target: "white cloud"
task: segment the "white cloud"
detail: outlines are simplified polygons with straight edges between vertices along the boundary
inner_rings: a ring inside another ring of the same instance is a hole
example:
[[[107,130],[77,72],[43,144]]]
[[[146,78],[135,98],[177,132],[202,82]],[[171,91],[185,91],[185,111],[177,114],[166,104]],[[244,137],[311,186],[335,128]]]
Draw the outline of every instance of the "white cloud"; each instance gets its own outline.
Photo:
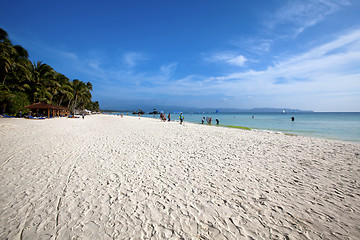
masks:
[[[135,67],[139,62],[146,61],[147,59],[145,55],[141,53],[135,52],[128,52],[122,55],[123,62],[127,65],[127,66],[131,68],[131,67]]]
[[[314,48],[303,54],[287,59],[283,60],[263,71],[249,71],[241,73],[236,73],[226,76],[217,78],[218,81],[216,85],[211,87],[213,91],[225,92],[230,95],[234,96],[241,95],[256,95],[260,100],[269,97],[274,99],[278,98],[285,102],[291,102],[310,106],[314,104],[313,109],[317,108],[321,109],[321,104],[325,106],[326,102],[335,104],[338,101],[347,102],[343,99],[352,99],[347,96],[356,96],[360,97],[360,30],[355,30],[336,39],[330,42]],[[342,106],[345,112],[347,108],[359,111],[360,105],[352,101],[348,100],[346,106]],[[318,100],[319,105],[315,104]]]
[[[114,83],[104,82],[104,88],[107,88],[106,94],[131,98],[140,94],[150,96],[160,92],[169,93],[173,96],[191,96],[204,97],[218,95],[224,96],[222,102],[234,107],[245,103],[252,107],[270,106],[275,107],[285,103],[296,108],[319,110],[326,110],[326,104],[339,106],[340,102],[347,105],[343,107],[343,111],[352,110],[360,111],[359,106],[356,108],[354,101],[360,98],[360,29],[342,35],[333,41],[315,47],[304,53],[280,60],[275,64],[262,71],[249,70],[224,76],[211,76],[207,77],[195,75],[189,75],[179,79],[174,79],[174,73],[177,68],[178,63],[163,64],[156,72],[145,72],[135,73],[131,71],[113,71],[97,69],[95,76],[100,76]],[[244,59],[233,53],[224,53],[211,56],[213,61],[231,64],[243,64]],[[115,82],[124,82],[120,87],[116,87]],[[349,96],[359,96],[350,98]]]
[[[78,56],[74,53],[65,51],[57,51],[57,53],[60,57],[64,57],[69,59],[77,61],[78,60]]]
[[[174,81],[169,81],[165,84],[160,86],[142,87],[142,92],[146,93],[150,93],[154,91],[170,92],[175,96],[187,95],[188,96],[209,96],[223,94],[225,98],[232,100],[226,103],[235,105],[246,102],[251,107],[259,107],[266,106],[281,107],[285,104],[293,107],[305,109],[337,111],[360,111],[360,105],[355,101],[360,100],[360,30],[355,30],[332,41],[309,50],[310,51],[280,61],[274,65],[263,71],[250,70],[245,72],[234,73],[226,76],[208,77],[191,76]],[[228,58],[218,55],[219,60],[229,59]],[[331,108],[331,106],[336,106],[336,108]]]
[[[172,64],[162,65],[160,68],[160,72],[161,74],[169,77],[173,74],[177,67],[177,63],[170,63]]]
[[[137,93],[152,95],[158,92],[169,93],[176,98],[178,96],[193,96],[205,98],[209,96],[222,95],[222,102],[231,107],[237,107],[244,103],[249,107],[261,107],[266,106],[281,107],[285,104],[297,108],[319,110],[331,110],[331,106],[336,106],[344,111],[359,111],[359,105],[353,102],[360,99],[360,29],[342,36],[335,40],[312,49],[305,53],[283,60],[263,71],[250,70],[223,76],[216,76],[204,77],[193,75],[178,79],[172,79],[176,64],[170,64],[160,67],[159,73],[149,74],[149,73],[125,76],[129,79],[137,79],[140,83],[136,88]],[[218,59],[224,61],[230,59],[225,55],[217,55]],[[123,96],[128,96],[132,91],[127,89]]]
[[[251,45],[252,51],[257,52],[269,52],[271,48],[271,46],[273,42],[273,40],[263,39],[265,40],[261,40],[253,41]]]
[[[303,53],[287,58],[279,59],[277,63],[262,71],[250,70],[237,72],[223,76],[201,76],[193,74],[178,79],[174,78],[174,73],[178,68],[178,63],[170,63],[159,66],[157,70],[152,72],[135,72],[126,68],[122,69],[111,69],[99,58],[95,58],[79,61],[80,56],[69,53],[56,53],[62,56],[68,56],[67,61],[72,62],[76,72],[86,73],[89,81],[93,82],[97,89],[95,94],[116,98],[120,97],[132,99],[138,96],[156,96],[160,93],[168,93],[175,97],[186,96],[189,102],[192,96],[205,99],[216,97],[229,107],[238,107],[245,103],[247,107],[261,107],[265,106],[280,107],[284,104],[296,108],[334,111],[338,110],[349,111],[360,111],[360,62],[360,28],[344,34],[339,34],[338,38],[313,48]],[[247,61],[245,57],[234,52],[223,52],[207,57],[208,61],[224,63],[243,67]],[[127,54],[128,66],[137,66],[136,54]],[[207,100],[201,103],[211,102]]]
[[[240,55],[236,56],[225,61],[228,62],[230,64],[238,66],[243,66],[244,64],[247,60],[244,56]]]
[[[278,26],[286,26],[290,29],[292,29],[292,34],[298,35],[306,29],[314,25],[323,20],[326,16],[335,12],[345,5],[349,5],[351,3],[347,0],[291,0],[286,3],[274,13],[270,13],[270,20],[268,19],[265,24],[271,28],[274,28]]]
[[[251,38],[245,39],[242,37],[233,39],[229,41],[229,44],[239,49],[244,49],[248,52],[257,54],[257,55],[269,52],[271,49],[274,42],[274,39],[265,39],[267,38],[262,39],[263,36],[258,36]]]
[[[247,60],[244,56],[233,52],[225,52],[221,53],[218,53],[206,58],[207,61],[216,62],[221,62],[233,65],[242,67],[245,63]]]

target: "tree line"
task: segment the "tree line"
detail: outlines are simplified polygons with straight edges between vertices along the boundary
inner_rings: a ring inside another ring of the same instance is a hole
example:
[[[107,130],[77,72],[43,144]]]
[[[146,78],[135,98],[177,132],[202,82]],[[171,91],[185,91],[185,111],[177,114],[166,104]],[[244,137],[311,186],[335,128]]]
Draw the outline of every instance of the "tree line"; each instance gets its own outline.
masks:
[[[9,38],[8,33],[0,27],[0,100],[1,112],[16,115],[21,110],[24,112],[28,111],[24,107],[33,103],[39,102],[43,102],[67,107],[73,110],[78,109],[87,109],[93,111],[99,111],[99,101],[93,102],[91,93],[93,85],[89,82],[84,82],[77,79],[71,80],[64,75],[56,71],[50,66],[40,61],[34,62],[30,62],[28,53],[26,49],[19,45],[13,45]]]

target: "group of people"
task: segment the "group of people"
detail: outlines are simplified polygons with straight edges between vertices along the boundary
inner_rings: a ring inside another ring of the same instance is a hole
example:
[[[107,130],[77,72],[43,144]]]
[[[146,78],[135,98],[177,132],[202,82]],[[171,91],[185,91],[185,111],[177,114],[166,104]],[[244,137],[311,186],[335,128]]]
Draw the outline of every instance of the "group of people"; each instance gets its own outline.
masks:
[[[206,120],[207,124],[212,124],[212,117],[205,117],[207,118],[203,117],[201,120],[201,122],[203,125]],[[219,119],[215,119],[217,125],[219,125]]]
[[[166,118],[165,113],[160,113],[160,117],[161,121],[166,122],[167,119],[168,120],[169,123],[171,120],[171,114],[169,113],[167,118],[166,120]]]
[[[165,113],[160,113],[160,120],[164,122],[166,122],[166,120],[169,122],[171,121],[171,114],[169,113],[167,117],[167,120],[166,117]],[[182,115],[182,111],[179,116],[180,124],[182,124],[184,120],[184,116]]]
[[[169,113],[167,117],[167,119],[165,113],[160,113],[160,120],[164,122],[168,121],[169,123],[171,120],[171,114]],[[207,124],[211,125],[212,123],[212,117],[204,117],[201,119],[201,123],[204,124],[206,120]],[[183,124],[184,120],[184,117],[182,111],[179,116],[180,124]],[[219,119],[215,119],[217,125],[219,125],[220,122]]]

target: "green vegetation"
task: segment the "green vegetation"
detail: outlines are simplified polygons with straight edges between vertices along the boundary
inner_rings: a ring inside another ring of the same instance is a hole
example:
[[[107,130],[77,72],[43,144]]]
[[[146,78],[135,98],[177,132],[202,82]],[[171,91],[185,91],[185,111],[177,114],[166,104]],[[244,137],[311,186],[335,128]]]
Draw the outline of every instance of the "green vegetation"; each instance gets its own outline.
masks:
[[[236,128],[246,130],[251,130],[251,128],[241,126],[237,126],[225,125],[220,125],[222,126],[232,128]]]
[[[71,81],[64,75],[55,71],[52,67],[40,61],[32,62],[28,59],[28,51],[19,45],[13,45],[9,39],[7,32],[0,28],[0,105],[2,113],[7,113],[13,115],[17,114],[21,110],[26,110],[22,108],[31,103],[42,102],[59,105],[73,109],[87,109],[93,111],[99,111],[99,103],[91,101],[92,84],[89,82],[85,83],[77,79]]]

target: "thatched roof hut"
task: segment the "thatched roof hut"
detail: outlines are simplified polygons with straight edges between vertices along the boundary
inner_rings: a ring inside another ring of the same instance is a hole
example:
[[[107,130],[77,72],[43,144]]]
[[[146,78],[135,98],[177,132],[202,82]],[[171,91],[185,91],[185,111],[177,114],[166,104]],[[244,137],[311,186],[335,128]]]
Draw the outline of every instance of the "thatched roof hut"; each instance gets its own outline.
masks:
[[[47,115],[48,117],[53,116],[53,117],[58,116],[66,116],[70,115],[70,109],[65,107],[56,105],[39,102],[40,103],[35,103],[27,106],[24,108],[28,108],[31,111],[39,115],[39,111],[40,113],[41,111],[42,115],[47,113]]]

